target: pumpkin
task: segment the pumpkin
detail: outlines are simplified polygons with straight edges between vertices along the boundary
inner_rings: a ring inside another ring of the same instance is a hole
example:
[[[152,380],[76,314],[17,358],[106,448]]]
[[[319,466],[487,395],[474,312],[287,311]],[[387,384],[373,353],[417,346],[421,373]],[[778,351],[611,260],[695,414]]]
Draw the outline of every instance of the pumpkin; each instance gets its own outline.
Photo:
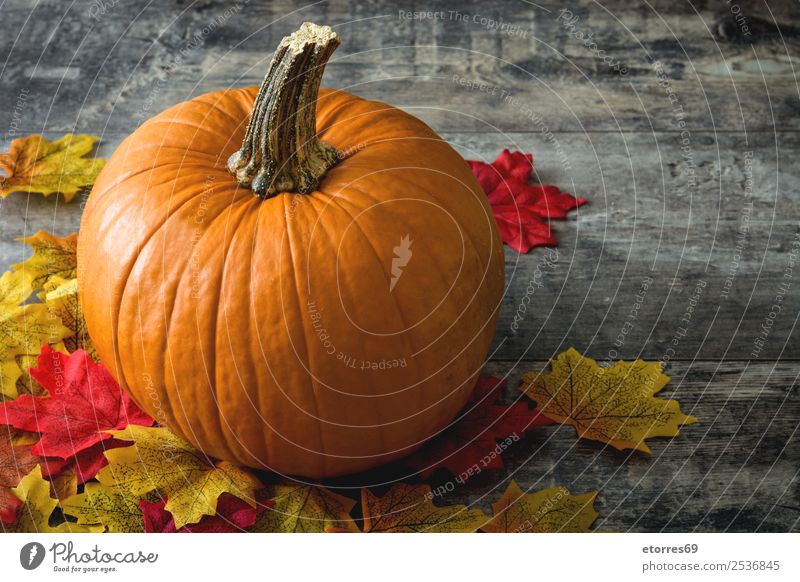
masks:
[[[449,424],[469,399],[493,336],[504,283],[502,245],[485,195],[458,153],[419,119],[401,110],[340,91],[319,88],[323,70],[340,38],[329,28],[307,23],[280,43],[262,86],[209,93],[175,106],[146,121],[119,146],[97,180],[85,206],[79,235],[78,278],[87,327],[101,360],[138,405],[158,421],[211,457],[294,475],[321,478],[362,471],[410,453]]]

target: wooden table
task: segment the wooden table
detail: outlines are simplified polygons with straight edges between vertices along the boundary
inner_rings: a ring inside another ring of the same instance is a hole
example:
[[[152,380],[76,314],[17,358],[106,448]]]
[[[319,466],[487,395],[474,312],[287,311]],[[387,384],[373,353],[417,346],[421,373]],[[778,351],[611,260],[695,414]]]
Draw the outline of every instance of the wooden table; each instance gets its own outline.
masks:
[[[488,371],[509,377],[509,398],[516,397],[520,373],[545,367],[547,359],[571,346],[592,357],[664,359],[673,379],[664,394],[680,399],[683,410],[701,419],[674,439],[655,439],[652,456],[621,454],[575,439],[572,428],[537,430],[506,452],[507,473],[528,489],[562,484],[575,493],[598,489],[599,528],[621,531],[797,531],[800,527],[799,366],[800,267],[790,268],[800,240],[800,91],[798,87],[800,4],[786,0],[760,2],[572,1],[564,13],[561,3],[523,1],[394,3],[387,0],[322,2],[303,8],[293,1],[225,3],[221,0],[162,2],[102,0],[6,0],[0,9],[3,23],[0,124],[3,148],[15,137],[41,132],[52,138],[71,131],[102,135],[101,155],[108,155],[138,123],[173,103],[219,88],[259,84],[277,41],[305,20],[334,25],[344,42],[326,71],[326,84],[397,105],[424,119],[469,158],[492,160],[504,147],[534,152],[539,178],[591,200],[554,228],[560,242],[556,264],[544,270],[530,310],[515,333],[509,323],[547,251],[540,248],[524,256],[506,248],[508,288]],[[18,194],[0,204],[0,267],[25,259],[28,251],[13,239],[44,229],[63,235],[78,229],[81,204]],[[500,495],[504,472],[485,472],[447,495],[446,502],[473,502],[484,509]],[[681,321],[699,284],[700,299],[684,335]],[[653,280],[634,319],[630,315],[644,278]],[[772,324],[761,351],[753,351],[765,321]]]

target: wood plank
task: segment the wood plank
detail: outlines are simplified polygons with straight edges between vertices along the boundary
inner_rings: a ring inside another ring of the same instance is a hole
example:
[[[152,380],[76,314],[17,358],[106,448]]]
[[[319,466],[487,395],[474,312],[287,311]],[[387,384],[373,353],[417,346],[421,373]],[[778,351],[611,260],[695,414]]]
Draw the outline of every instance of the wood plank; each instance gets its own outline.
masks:
[[[390,0],[353,3],[341,0],[300,8],[292,0],[232,4],[218,0],[190,3],[108,2],[104,12],[91,0],[69,3],[41,1],[32,8],[26,0],[12,0],[0,8],[6,29],[20,33],[6,36],[0,47],[2,90],[0,97],[0,126],[24,133],[47,131],[127,131],[156,112],[195,95],[227,87],[259,84],[277,41],[306,19],[334,24],[345,40],[327,70],[325,84],[407,108],[441,131],[539,130],[531,112],[538,114],[553,131],[680,131],[676,116],[681,114],[691,131],[798,130],[800,103],[796,73],[799,5],[789,2],[770,2],[770,11],[744,7],[752,35],[744,36],[725,2],[698,3],[697,7],[661,0],[642,5],[618,0],[602,4],[589,0],[574,1],[570,18],[557,2],[527,3],[511,0],[462,2],[457,10],[444,0],[413,2],[401,10]],[[655,61],[660,62],[661,78],[656,74]],[[580,39],[591,36],[597,47]]]
[[[489,511],[511,477],[527,490],[563,484],[575,493],[598,489],[599,528],[616,531],[800,531],[800,476],[798,360],[800,295],[794,252],[800,231],[800,180],[796,160],[800,144],[800,95],[797,82],[800,4],[786,0],[740,5],[745,20],[737,22],[725,0],[689,3],[576,0],[569,5],[572,16],[558,17],[563,3],[481,2],[410,1],[402,11],[440,12],[436,15],[405,16],[392,0],[338,0],[301,7],[292,1],[226,3],[220,0],[167,3],[40,0],[7,0],[0,9],[7,34],[0,41],[0,148],[16,137],[44,131],[51,138],[73,130],[102,135],[101,155],[108,156],[128,132],[156,112],[199,93],[259,83],[278,39],[307,19],[334,25],[345,41],[326,73],[325,83],[406,108],[428,122],[468,158],[492,160],[504,147],[534,152],[539,179],[588,198],[591,203],[554,225],[561,246],[520,255],[506,248],[507,290],[487,373],[508,377],[506,401],[517,400],[520,374],[546,368],[545,360],[571,345],[594,358],[663,359],[673,380],[662,395],[679,399],[684,411],[701,419],[674,439],[653,439],[653,456],[617,452],[577,438],[568,427],[536,429],[506,452],[504,471],[485,471],[462,486],[441,470],[434,475],[433,486],[454,485],[437,503],[470,503]],[[45,229],[62,235],[78,229],[81,201],[66,205],[61,199],[16,194],[0,202],[0,270],[29,256],[29,250],[12,239]],[[591,33],[607,60],[578,38]],[[396,473],[397,467],[374,473],[376,481]]]
[[[574,493],[598,490],[599,528],[615,531],[800,531],[800,450],[796,439],[800,422],[800,394],[797,383],[799,370],[796,364],[734,361],[673,362],[668,371],[673,379],[660,396],[679,399],[683,412],[697,416],[701,422],[684,427],[679,437],[650,439],[653,455],[621,453],[596,443],[577,440],[571,427],[538,427],[506,451],[504,470],[485,470],[462,485],[442,470],[435,472],[433,488],[454,489],[436,502],[474,504],[488,511],[512,477],[525,489],[536,490],[561,484]],[[515,366],[508,362],[496,362],[488,365],[486,372],[508,379],[507,394],[509,401],[520,398],[518,389],[521,373],[545,369],[545,362],[524,361]]]
[[[497,358],[548,357],[570,345],[595,357],[700,358],[796,358],[798,343],[797,320],[800,310],[800,294],[797,287],[799,185],[791,160],[799,145],[793,134],[775,135],[692,135],[690,164],[683,157],[681,137],[671,134],[625,134],[559,135],[556,140],[530,135],[447,135],[465,156],[493,158],[504,146],[534,152],[540,178],[591,200],[567,221],[554,223],[560,243],[557,265],[548,267],[546,258],[552,253],[540,248],[525,256],[506,249],[507,290],[495,342]],[[704,282],[697,307],[691,305],[695,289]],[[766,345],[757,345],[764,325],[768,327]],[[652,280],[641,300],[637,298],[648,278]],[[524,317],[513,330],[514,315]],[[531,309],[522,302],[528,293]],[[783,282],[789,285],[787,292],[780,292]],[[691,308],[690,321],[681,321]]]
[[[796,267],[791,271],[792,245],[798,234],[800,178],[794,164],[800,137],[793,133],[774,135],[764,134],[692,134],[692,163],[684,161],[680,136],[671,133],[643,134],[558,134],[558,139],[539,134],[444,134],[468,158],[492,160],[505,146],[534,152],[540,179],[586,197],[591,201],[564,221],[553,222],[560,243],[557,260],[547,260],[557,252],[539,248],[524,256],[506,248],[507,286],[493,351],[493,358],[549,357],[571,345],[593,357],[669,359],[716,358],[798,358],[800,339],[796,324],[800,308]],[[0,203],[0,267],[4,268],[27,257],[28,249],[13,239],[44,229],[61,234],[76,231],[80,221],[80,201],[67,205],[60,200],[15,194]],[[699,282],[705,282],[688,325],[682,322]],[[99,153],[108,156],[123,134],[107,134]],[[782,282],[790,283],[774,320],[771,315]],[[770,325],[765,343],[754,355],[763,325]],[[746,220],[750,231],[741,239],[736,237]],[[748,185],[747,169],[752,166],[752,186]],[[641,300],[642,284],[652,279]],[[694,176],[697,186],[689,187],[689,176]]]
[[[683,411],[700,419],[698,423],[684,426],[677,437],[648,439],[653,454],[616,450],[596,442],[576,438],[575,429],[565,426],[539,427],[528,432],[503,452],[504,467],[496,470],[479,466],[472,477],[455,476],[443,469],[436,469],[429,480],[436,505],[467,504],[489,512],[512,478],[525,490],[532,491],[562,485],[575,494],[597,491],[598,529],[613,531],[671,532],[712,531],[779,532],[800,531],[800,448],[796,445],[800,424],[800,395],[797,365],[792,363],[699,360],[692,362],[673,362],[665,369],[673,379],[658,396],[679,401]],[[529,401],[519,390],[521,377],[526,372],[547,370],[547,362],[528,360],[516,362],[490,362],[484,372],[507,380],[504,402]],[[413,480],[414,474],[400,462],[371,472],[334,481],[333,486],[349,487],[354,483],[388,487],[392,482]]]

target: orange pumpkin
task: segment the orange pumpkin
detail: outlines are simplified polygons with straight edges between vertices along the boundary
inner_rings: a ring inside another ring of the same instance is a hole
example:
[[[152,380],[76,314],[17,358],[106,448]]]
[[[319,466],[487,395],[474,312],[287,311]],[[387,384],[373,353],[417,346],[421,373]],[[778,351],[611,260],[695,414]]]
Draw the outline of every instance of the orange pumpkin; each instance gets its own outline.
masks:
[[[210,456],[285,473],[320,478],[361,471],[408,454],[447,425],[468,400],[492,339],[504,283],[502,246],[487,199],[462,158],[428,126],[401,110],[339,91],[319,89],[323,68],[339,41],[330,28],[307,24],[281,43],[262,86],[211,93],[173,107],[147,121],[120,145],[96,182],[83,214],[78,250],[79,286],[89,333],[103,361],[136,402],[152,416]]]

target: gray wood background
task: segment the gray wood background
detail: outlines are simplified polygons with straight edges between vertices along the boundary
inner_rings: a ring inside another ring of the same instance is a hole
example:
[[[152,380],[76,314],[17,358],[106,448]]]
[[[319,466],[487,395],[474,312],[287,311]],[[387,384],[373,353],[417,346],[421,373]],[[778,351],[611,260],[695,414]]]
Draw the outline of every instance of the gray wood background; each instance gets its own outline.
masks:
[[[306,20],[334,25],[344,40],[326,71],[325,84],[400,106],[425,120],[469,158],[492,160],[504,147],[534,152],[539,179],[590,199],[588,204],[553,226],[560,242],[556,265],[542,269],[545,248],[521,256],[507,248],[507,292],[488,371],[509,378],[508,398],[516,398],[520,373],[544,368],[547,359],[571,345],[591,357],[665,359],[672,381],[665,394],[680,399],[684,411],[701,419],[676,438],[653,440],[653,456],[621,454],[575,439],[572,428],[538,429],[506,453],[507,474],[529,489],[561,484],[578,493],[597,488],[600,528],[621,531],[800,531],[799,362],[800,271],[791,254],[800,232],[800,174],[799,3],[789,1],[575,0],[567,3],[509,0],[453,2],[326,1],[310,4],[288,1],[7,0],[0,5],[0,146],[30,133],[84,132],[103,136],[99,154],[107,156],[138,123],[175,102],[225,87],[258,84],[279,39]],[[13,239],[43,228],[63,235],[78,229],[81,203],[16,194],[0,202],[0,268],[27,257],[27,250]],[[474,503],[486,509],[500,492],[505,474],[494,470],[455,488],[444,500]],[[542,284],[516,333],[509,326],[533,277]],[[706,283],[688,327],[681,322],[696,286]],[[645,276],[653,279],[635,319],[629,315]],[[766,320],[772,323],[763,350],[754,355],[754,342]],[[777,295],[782,299],[779,312],[770,320]],[[434,486],[449,477],[436,473]]]

